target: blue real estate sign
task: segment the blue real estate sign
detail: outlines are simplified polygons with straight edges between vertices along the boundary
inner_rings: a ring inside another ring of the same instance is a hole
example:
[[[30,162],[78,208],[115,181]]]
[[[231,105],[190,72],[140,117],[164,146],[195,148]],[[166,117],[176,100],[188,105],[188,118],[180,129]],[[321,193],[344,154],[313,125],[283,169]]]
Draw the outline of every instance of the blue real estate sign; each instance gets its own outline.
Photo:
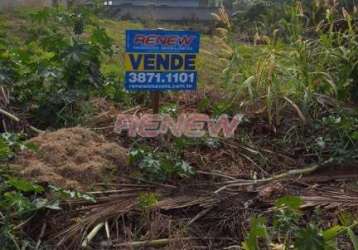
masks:
[[[200,35],[198,32],[182,31],[147,30],[128,30],[126,33],[126,43],[125,66],[126,70],[125,81],[125,86],[128,91],[154,91],[177,90],[195,90],[197,87],[197,74],[196,63],[200,45]]]

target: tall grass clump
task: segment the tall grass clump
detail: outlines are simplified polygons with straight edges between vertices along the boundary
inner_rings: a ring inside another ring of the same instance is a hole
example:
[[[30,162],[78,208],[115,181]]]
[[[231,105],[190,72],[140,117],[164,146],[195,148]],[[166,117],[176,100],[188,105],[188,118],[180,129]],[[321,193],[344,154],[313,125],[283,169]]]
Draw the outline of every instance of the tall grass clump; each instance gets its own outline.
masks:
[[[317,1],[309,4],[300,1],[290,4],[280,6],[281,18],[274,23],[270,23],[267,27],[263,24],[256,31],[250,44],[241,41],[241,35],[236,35],[240,24],[229,18],[224,9],[216,17],[221,24],[217,34],[221,41],[223,50],[231,52],[222,58],[226,61],[227,68],[223,71],[226,75],[226,87],[232,89],[235,94],[233,98],[247,104],[260,104],[260,110],[266,110],[270,124],[276,124],[281,121],[283,108],[288,105],[293,107],[304,122],[315,101],[317,94],[324,95],[344,101],[353,102],[357,96],[358,84],[358,44],[357,27],[356,23],[357,13],[357,7],[346,8],[335,1]],[[272,11],[278,11],[274,7]],[[269,10],[266,16],[270,15]]]

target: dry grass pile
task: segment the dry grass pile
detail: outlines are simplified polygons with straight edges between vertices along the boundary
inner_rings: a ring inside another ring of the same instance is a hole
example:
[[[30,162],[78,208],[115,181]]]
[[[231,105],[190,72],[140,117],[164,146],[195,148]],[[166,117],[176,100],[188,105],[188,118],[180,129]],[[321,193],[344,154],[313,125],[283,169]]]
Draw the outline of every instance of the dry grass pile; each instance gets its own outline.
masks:
[[[78,190],[89,190],[95,183],[109,181],[113,176],[114,172],[124,170],[128,165],[128,157],[127,150],[117,144],[108,142],[101,136],[87,129],[81,128],[70,128],[68,129],[62,129],[55,132],[45,133],[30,140],[30,142],[38,146],[38,152],[25,152],[20,155],[17,163],[22,168],[20,172],[25,177],[38,181],[53,184],[65,188],[74,188]]]

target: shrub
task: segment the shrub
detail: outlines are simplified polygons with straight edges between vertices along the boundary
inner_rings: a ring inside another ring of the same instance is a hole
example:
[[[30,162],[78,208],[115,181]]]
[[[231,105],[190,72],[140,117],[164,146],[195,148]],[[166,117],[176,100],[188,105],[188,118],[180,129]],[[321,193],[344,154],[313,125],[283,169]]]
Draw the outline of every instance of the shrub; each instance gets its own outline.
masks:
[[[33,24],[27,31],[26,44],[0,44],[0,55],[1,61],[0,68],[1,84],[6,84],[11,91],[18,105],[22,106],[25,111],[29,111],[34,115],[32,119],[43,127],[52,126],[72,126],[80,122],[81,114],[86,112],[86,100],[103,87],[105,80],[101,70],[101,63],[104,58],[112,54],[112,43],[104,29],[97,25],[96,18],[88,9],[75,9],[70,12],[60,8],[46,9],[30,13],[26,20]]]

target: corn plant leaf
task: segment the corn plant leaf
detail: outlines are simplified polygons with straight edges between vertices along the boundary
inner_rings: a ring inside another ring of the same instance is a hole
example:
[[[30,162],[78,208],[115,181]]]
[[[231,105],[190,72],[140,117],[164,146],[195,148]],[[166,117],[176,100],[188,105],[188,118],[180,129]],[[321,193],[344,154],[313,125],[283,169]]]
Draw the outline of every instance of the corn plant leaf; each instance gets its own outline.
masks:
[[[358,250],[358,238],[356,234],[355,236],[355,234],[351,228],[348,228],[347,231],[347,233],[353,245],[354,249],[354,250]]]
[[[323,232],[322,234],[324,239],[327,241],[334,239],[346,229],[346,227],[342,226],[336,225],[324,231]]]
[[[306,249],[315,250],[325,250],[326,246],[326,244],[324,238],[317,228],[313,225],[309,225],[307,228],[299,230],[297,234],[297,238],[294,245],[295,245],[295,249],[300,250],[308,250]]]

